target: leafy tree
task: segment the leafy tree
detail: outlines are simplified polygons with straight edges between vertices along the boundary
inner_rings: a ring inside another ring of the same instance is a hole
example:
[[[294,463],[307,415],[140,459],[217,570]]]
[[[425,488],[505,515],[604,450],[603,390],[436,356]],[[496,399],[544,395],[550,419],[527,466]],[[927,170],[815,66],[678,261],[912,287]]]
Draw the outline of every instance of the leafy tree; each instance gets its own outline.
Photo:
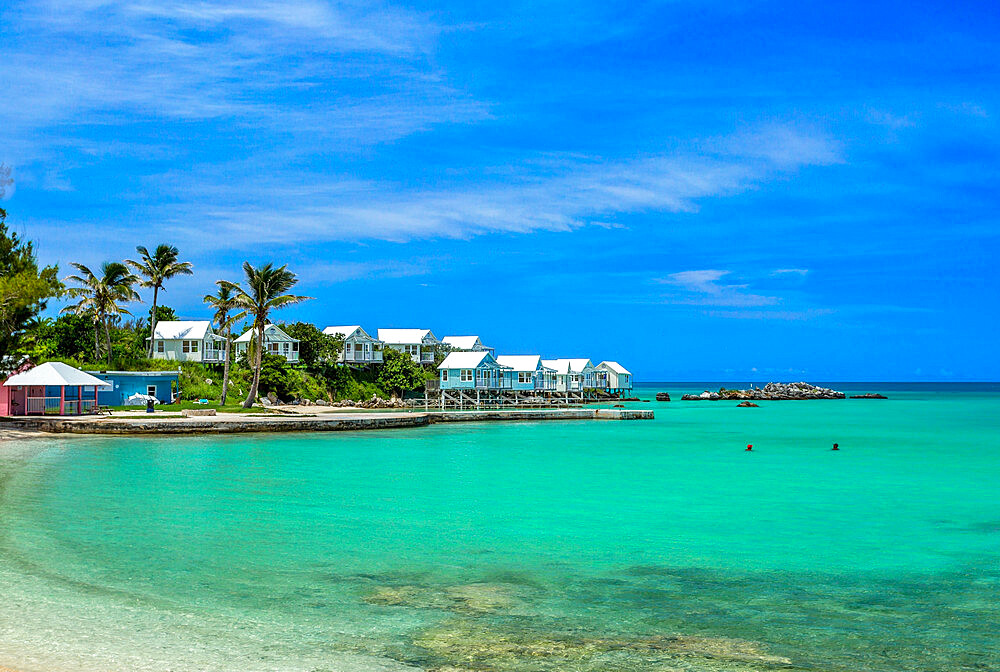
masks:
[[[225,339],[225,344],[224,366],[221,399],[221,404],[225,404],[227,400],[230,369],[230,360],[232,337],[232,328],[238,317],[236,304],[232,287],[222,281],[217,281],[218,289],[216,295],[205,295],[203,301],[214,309],[213,320]]]
[[[295,381],[287,367],[287,361],[283,356],[264,353],[261,359],[261,367],[259,377],[259,388],[261,393],[265,395],[272,392],[281,400],[286,400],[294,393]]]
[[[56,319],[46,318],[36,318],[26,326],[22,351],[35,362],[39,362],[55,358],[70,359],[78,361],[91,361],[95,358],[94,345],[92,339],[93,323],[87,317],[68,314],[60,316]]]
[[[145,279],[141,282],[140,286],[153,289],[153,299],[150,314],[150,336],[155,333],[155,327],[158,320],[157,307],[158,293],[163,287],[165,281],[179,275],[192,275],[192,263],[178,261],[179,251],[177,247],[165,244],[159,244],[151,255],[145,246],[137,246],[136,250],[140,255],[140,261],[126,260],[126,263]],[[152,358],[153,339],[149,339],[147,357]]]
[[[70,276],[65,280],[77,283],[79,287],[72,287],[66,291],[71,297],[80,299],[77,303],[64,308],[62,312],[89,316],[94,324],[95,354],[99,352],[98,341],[98,325],[102,326],[105,337],[107,366],[111,366],[112,348],[110,333],[110,324],[119,320],[121,315],[132,315],[120,304],[139,300],[139,296],[133,287],[139,279],[121,262],[105,262],[101,267],[99,276],[86,266],[78,263],[70,264],[79,271],[79,275]]]
[[[384,389],[391,390],[393,394],[400,397],[407,391],[413,390],[423,385],[424,379],[420,366],[413,362],[410,355],[391,348],[384,348],[383,353],[383,362],[378,374],[377,381]]]
[[[235,295],[234,301],[244,312],[236,316],[236,321],[248,315],[253,318],[253,327],[256,331],[255,342],[254,374],[248,395],[243,404],[244,408],[250,408],[256,399],[260,378],[263,349],[263,336],[270,312],[282,308],[307,300],[311,297],[286,294],[298,281],[295,274],[287,270],[287,264],[276,268],[270,263],[258,268],[253,267],[248,261],[243,263],[248,290],[235,283],[220,280],[220,286],[228,286]]]
[[[329,335],[324,333],[313,324],[302,322],[281,324],[282,329],[290,336],[300,341],[299,346],[299,360],[309,371],[319,371],[336,362],[343,347],[343,338]]]
[[[27,326],[45,307],[46,300],[59,295],[63,288],[58,278],[58,269],[55,265],[39,269],[32,242],[23,240],[16,234],[9,231],[6,224],[6,211],[0,207],[0,362],[17,350]],[[9,168],[0,163],[0,199],[5,195],[6,187],[10,183]]]

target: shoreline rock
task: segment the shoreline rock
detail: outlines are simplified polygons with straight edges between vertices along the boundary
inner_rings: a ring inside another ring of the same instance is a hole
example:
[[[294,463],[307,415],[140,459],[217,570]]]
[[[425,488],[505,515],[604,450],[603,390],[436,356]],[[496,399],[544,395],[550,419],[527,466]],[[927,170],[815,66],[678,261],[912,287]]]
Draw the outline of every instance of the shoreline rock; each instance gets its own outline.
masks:
[[[688,394],[682,395],[682,400],[688,401],[697,400],[751,400],[755,401],[766,400],[798,400],[821,399],[843,399],[847,396],[842,392],[809,384],[804,382],[786,383],[778,383],[770,382],[762,388],[755,388],[744,390],[737,390],[722,388],[717,392],[705,391],[699,395]]]
[[[745,401],[738,404],[737,403],[737,407],[759,407],[759,405],[755,403],[749,401]]]
[[[670,396],[668,392],[658,392],[655,397],[656,401],[661,402],[667,402],[671,401]]]

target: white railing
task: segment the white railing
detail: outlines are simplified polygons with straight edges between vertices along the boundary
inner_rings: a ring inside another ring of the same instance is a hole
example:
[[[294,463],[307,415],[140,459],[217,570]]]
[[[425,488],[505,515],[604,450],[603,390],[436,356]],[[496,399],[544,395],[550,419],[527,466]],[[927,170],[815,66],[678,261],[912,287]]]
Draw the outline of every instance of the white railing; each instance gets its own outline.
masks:
[[[73,415],[90,413],[96,405],[96,399],[68,399],[62,400],[62,413],[60,413],[60,397],[27,397],[26,413],[30,415]]]
[[[60,415],[60,397],[27,397],[27,414],[38,415]]]
[[[91,413],[96,405],[96,401],[93,399],[85,399],[81,400],[66,400],[64,404],[64,415],[69,415],[86,414]]]

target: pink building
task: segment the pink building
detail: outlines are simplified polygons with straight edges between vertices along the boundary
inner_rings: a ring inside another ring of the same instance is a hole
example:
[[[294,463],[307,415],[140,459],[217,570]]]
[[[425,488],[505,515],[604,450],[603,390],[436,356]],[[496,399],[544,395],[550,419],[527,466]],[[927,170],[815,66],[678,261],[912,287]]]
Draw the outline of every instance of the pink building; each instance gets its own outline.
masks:
[[[10,376],[0,387],[0,415],[76,415],[91,412],[97,405],[97,387],[111,387],[111,384],[84,372],[59,362],[50,362]]]

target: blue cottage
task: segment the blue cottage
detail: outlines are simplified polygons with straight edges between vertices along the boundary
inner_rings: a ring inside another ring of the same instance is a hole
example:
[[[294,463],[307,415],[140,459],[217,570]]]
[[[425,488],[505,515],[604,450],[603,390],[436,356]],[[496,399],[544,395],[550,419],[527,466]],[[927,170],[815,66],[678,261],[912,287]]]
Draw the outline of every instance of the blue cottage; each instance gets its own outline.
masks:
[[[129,397],[138,394],[155,396],[161,403],[168,404],[172,402],[174,393],[179,389],[179,371],[89,371],[93,376],[112,384],[111,388],[100,388],[98,392],[98,405],[121,406],[126,404]]]
[[[491,390],[510,389],[510,379],[503,374],[510,369],[498,363],[488,351],[480,352],[450,352],[438,368],[440,384],[442,390],[462,389],[467,390]]]

